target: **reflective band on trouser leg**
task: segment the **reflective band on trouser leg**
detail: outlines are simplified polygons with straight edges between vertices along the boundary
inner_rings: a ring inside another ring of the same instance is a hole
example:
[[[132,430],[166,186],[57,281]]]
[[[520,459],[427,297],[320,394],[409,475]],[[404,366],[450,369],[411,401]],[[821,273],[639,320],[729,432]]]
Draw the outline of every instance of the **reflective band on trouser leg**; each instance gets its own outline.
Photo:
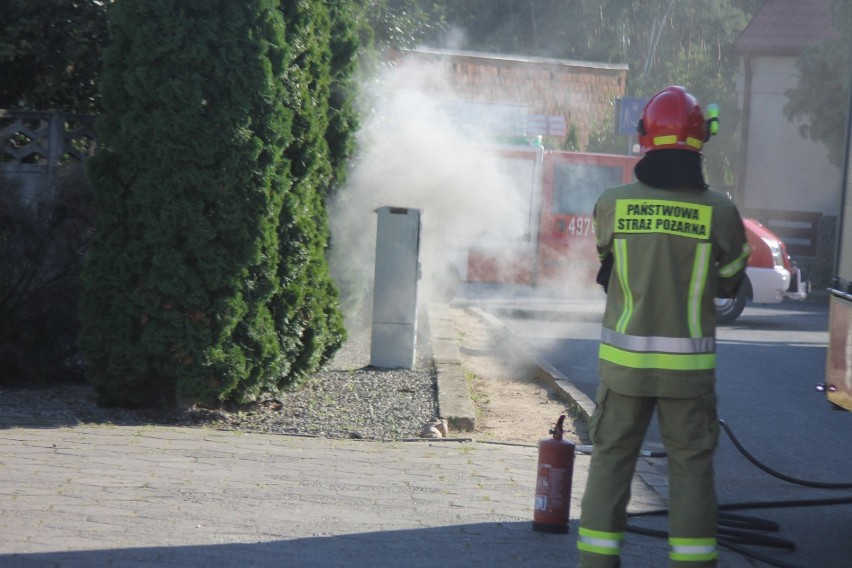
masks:
[[[713,561],[718,558],[717,543],[716,538],[669,538],[670,552],[669,556],[672,561],[685,562],[702,562]]]
[[[577,546],[579,550],[591,553],[612,556],[617,556],[620,554],[621,544],[624,539],[624,532],[608,532],[591,530],[580,526],[578,533],[578,537]]]

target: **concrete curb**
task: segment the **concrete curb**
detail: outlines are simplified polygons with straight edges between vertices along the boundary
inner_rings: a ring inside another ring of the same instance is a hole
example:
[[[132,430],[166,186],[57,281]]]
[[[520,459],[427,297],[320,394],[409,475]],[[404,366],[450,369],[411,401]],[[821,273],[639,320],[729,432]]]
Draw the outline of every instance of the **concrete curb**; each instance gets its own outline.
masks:
[[[482,320],[505,344],[510,346],[513,357],[523,360],[534,366],[536,379],[544,386],[552,389],[575,412],[587,423],[595,407],[594,402],[572,384],[570,380],[551,365],[535,356],[531,347],[527,342],[516,336],[496,317],[479,308],[466,308],[473,314]]]
[[[457,332],[453,326],[447,304],[431,305],[427,313],[433,361],[436,369],[439,417],[447,420],[450,427],[457,431],[471,432],[475,429],[476,421],[474,406],[471,400],[458,345]],[[483,321],[496,336],[510,346],[512,357],[525,361],[534,367],[536,379],[544,386],[553,390],[583,420],[587,423],[594,409],[594,402],[571,383],[569,379],[548,363],[532,355],[532,350],[526,342],[516,336],[496,317],[477,307],[466,307],[468,311]]]
[[[458,346],[457,333],[450,318],[448,304],[434,304],[428,310],[428,319],[433,360],[435,366],[437,378],[438,409],[439,417],[445,419],[452,430],[467,432],[474,431],[476,423],[475,412],[469,392]]]
[[[511,346],[513,357],[521,359],[534,366],[536,378],[541,385],[550,389],[581,419],[587,424],[596,406],[593,400],[573,385],[571,380],[546,361],[541,360],[535,356],[531,347],[528,343],[514,334],[495,316],[477,307],[466,307],[470,312],[479,318],[507,345]],[[642,481],[667,503],[668,500],[668,489],[666,467],[659,464],[657,459],[640,458],[637,462],[636,473]],[[583,443],[590,443],[589,439]]]

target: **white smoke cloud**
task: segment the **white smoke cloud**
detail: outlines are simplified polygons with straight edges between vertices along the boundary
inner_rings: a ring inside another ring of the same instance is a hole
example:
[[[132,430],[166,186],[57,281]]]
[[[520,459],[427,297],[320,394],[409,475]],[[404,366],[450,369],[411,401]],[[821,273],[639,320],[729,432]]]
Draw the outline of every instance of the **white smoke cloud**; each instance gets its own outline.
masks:
[[[458,101],[440,67],[405,61],[389,68],[369,87],[364,99],[373,105],[358,136],[359,151],[346,187],[330,206],[332,237],[332,268],[341,290],[344,308],[351,320],[353,311],[364,310],[370,298],[375,253],[376,209],[385,206],[416,208],[422,211],[421,256],[423,278],[420,284],[420,298],[427,299],[437,294],[446,270],[448,241],[454,241],[457,237],[490,234],[503,239],[523,236],[529,229],[529,196],[519,192],[495,154],[487,136],[473,127],[460,125],[452,111],[451,101]]]

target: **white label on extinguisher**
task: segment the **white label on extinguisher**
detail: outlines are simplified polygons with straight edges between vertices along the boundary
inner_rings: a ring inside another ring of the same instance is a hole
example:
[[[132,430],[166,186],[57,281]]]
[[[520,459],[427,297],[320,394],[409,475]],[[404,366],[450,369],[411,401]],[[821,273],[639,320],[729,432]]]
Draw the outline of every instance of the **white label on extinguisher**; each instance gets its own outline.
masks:
[[[552,510],[558,510],[562,508],[565,500],[566,489],[564,486],[566,479],[566,470],[561,468],[554,468],[549,464],[542,464],[539,469],[536,487],[535,506],[535,510],[545,511]]]

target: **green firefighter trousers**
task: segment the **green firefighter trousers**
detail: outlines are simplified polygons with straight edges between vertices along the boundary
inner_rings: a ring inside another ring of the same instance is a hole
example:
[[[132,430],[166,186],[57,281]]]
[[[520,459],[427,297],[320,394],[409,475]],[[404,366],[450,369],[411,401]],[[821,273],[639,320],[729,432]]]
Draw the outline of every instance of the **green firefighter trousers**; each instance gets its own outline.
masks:
[[[630,498],[631,481],[647,428],[656,407],[663,442],[668,456],[670,566],[681,568],[707,568],[716,566],[716,535],[718,511],[714,483],[713,456],[718,440],[719,426],[716,411],[716,397],[713,393],[694,398],[670,398],[636,397],[621,395],[601,384],[597,394],[597,406],[590,420],[589,432],[593,447],[588,481],[583,498],[578,543],[581,559],[580,568],[613,568],[619,566],[619,555],[627,521],[626,507]]]

